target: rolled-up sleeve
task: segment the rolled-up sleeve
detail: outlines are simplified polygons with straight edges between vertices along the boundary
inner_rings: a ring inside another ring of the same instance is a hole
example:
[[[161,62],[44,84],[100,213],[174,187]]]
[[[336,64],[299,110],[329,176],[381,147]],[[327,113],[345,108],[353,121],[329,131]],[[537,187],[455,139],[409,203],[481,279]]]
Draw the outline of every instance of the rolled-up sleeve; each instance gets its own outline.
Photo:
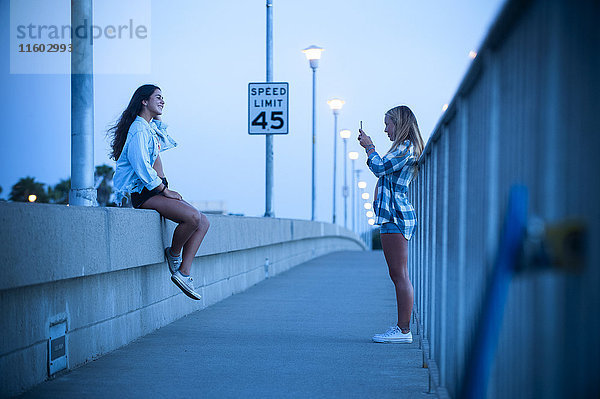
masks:
[[[146,189],[151,190],[157,187],[163,182],[151,165],[150,156],[147,151],[149,138],[146,132],[142,130],[140,130],[134,133],[128,146],[127,156],[134,171],[142,181]]]
[[[374,151],[369,154],[367,161],[367,165],[374,174],[375,176],[379,177],[399,171],[406,165],[412,154],[410,146],[401,151],[395,151],[382,158]]]

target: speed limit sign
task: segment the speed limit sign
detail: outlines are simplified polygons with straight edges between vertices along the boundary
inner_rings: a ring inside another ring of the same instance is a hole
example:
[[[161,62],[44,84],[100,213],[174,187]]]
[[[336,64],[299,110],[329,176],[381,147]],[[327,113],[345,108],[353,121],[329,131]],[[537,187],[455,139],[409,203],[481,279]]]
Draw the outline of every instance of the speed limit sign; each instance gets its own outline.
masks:
[[[257,82],[248,84],[248,134],[288,134],[288,112],[289,86],[287,82]]]

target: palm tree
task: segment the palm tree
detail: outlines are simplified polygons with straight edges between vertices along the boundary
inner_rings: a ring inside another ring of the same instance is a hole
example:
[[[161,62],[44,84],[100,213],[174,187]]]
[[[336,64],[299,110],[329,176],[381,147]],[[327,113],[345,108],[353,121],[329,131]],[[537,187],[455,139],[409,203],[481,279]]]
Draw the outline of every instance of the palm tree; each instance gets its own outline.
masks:
[[[69,193],[71,188],[71,179],[69,178],[67,179],[61,179],[58,184],[53,187],[48,187],[48,194],[51,203],[60,204],[68,204],[69,197]]]
[[[37,196],[35,202],[47,203],[49,199],[43,183],[38,182],[37,183],[33,177],[26,177],[20,179],[12,188],[10,193],[9,200],[17,202],[29,202],[29,196],[33,195]]]
[[[112,194],[112,179],[114,174],[114,170],[111,166],[104,164],[105,165],[96,166],[95,176],[96,180],[97,196],[97,201],[99,206],[105,206],[109,205],[110,198]]]

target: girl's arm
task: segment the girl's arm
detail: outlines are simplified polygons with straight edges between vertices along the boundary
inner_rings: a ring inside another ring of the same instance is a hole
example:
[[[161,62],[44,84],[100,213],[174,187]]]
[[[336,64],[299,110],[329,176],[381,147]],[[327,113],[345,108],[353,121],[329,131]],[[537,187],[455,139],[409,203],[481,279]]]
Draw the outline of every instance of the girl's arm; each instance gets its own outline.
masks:
[[[164,183],[162,183],[154,190],[156,190],[166,197],[175,199],[180,200],[183,198],[181,196],[177,191],[171,190],[164,186]],[[159,177],[165,177],[160,156],[158,156],[153,166],[157,173]]]
[[[160,156],[158,155],[154,164],[153,167],[156,171],[159,177],[165,177],[165,175],[163,169],[162,162]]]
[[[140,130],[132,135],[130,144],[129,144],[127,152],[127,157],[131,165],[135,172],[142,181],[147,190],[152,190],[158,187],[162,184],[162,180],[158,175],[156,170],[150,165],[150,157],[147,150],[147,146],[148,136],[144,131]]]
[[[395,151],[382,159],[375,151],[370,152],[368,156],[367,164],[371,171],[378,177],[399,171],[406,165],[412,154],[410,146],[401,151]]]
[[[359,134],[358,138],[361,146],[365,148],[368,156],[367,165],[377,178],[384,175],[393,173],[401,170],[403,166],[407,163],[411,155],[410,146],[407,146],[405,150],[401,152],[397,150],[390,154],[394,156],[381,158],[375,150],[375,147],[370,137],[361,129],[359,129]]]

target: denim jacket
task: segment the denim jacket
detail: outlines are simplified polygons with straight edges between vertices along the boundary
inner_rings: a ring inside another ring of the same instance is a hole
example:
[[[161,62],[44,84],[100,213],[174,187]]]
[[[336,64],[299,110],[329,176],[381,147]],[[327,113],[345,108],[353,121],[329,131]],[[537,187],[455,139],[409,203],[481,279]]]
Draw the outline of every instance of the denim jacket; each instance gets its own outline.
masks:
[[[151,190],[159,186],[162,182],[153,166],[160,152],[176,147],[177,143],[168,135],[166,130],[167,126],[163,121],[153,119],[149,124],[144,118],[137,116],[129,129],[125,144],[116,164],[116,170],[113,179],[114,189],[116,196],[116,203],[121,205],[122,200],[128,193],[135,192],[140,193],[144,188]]]

